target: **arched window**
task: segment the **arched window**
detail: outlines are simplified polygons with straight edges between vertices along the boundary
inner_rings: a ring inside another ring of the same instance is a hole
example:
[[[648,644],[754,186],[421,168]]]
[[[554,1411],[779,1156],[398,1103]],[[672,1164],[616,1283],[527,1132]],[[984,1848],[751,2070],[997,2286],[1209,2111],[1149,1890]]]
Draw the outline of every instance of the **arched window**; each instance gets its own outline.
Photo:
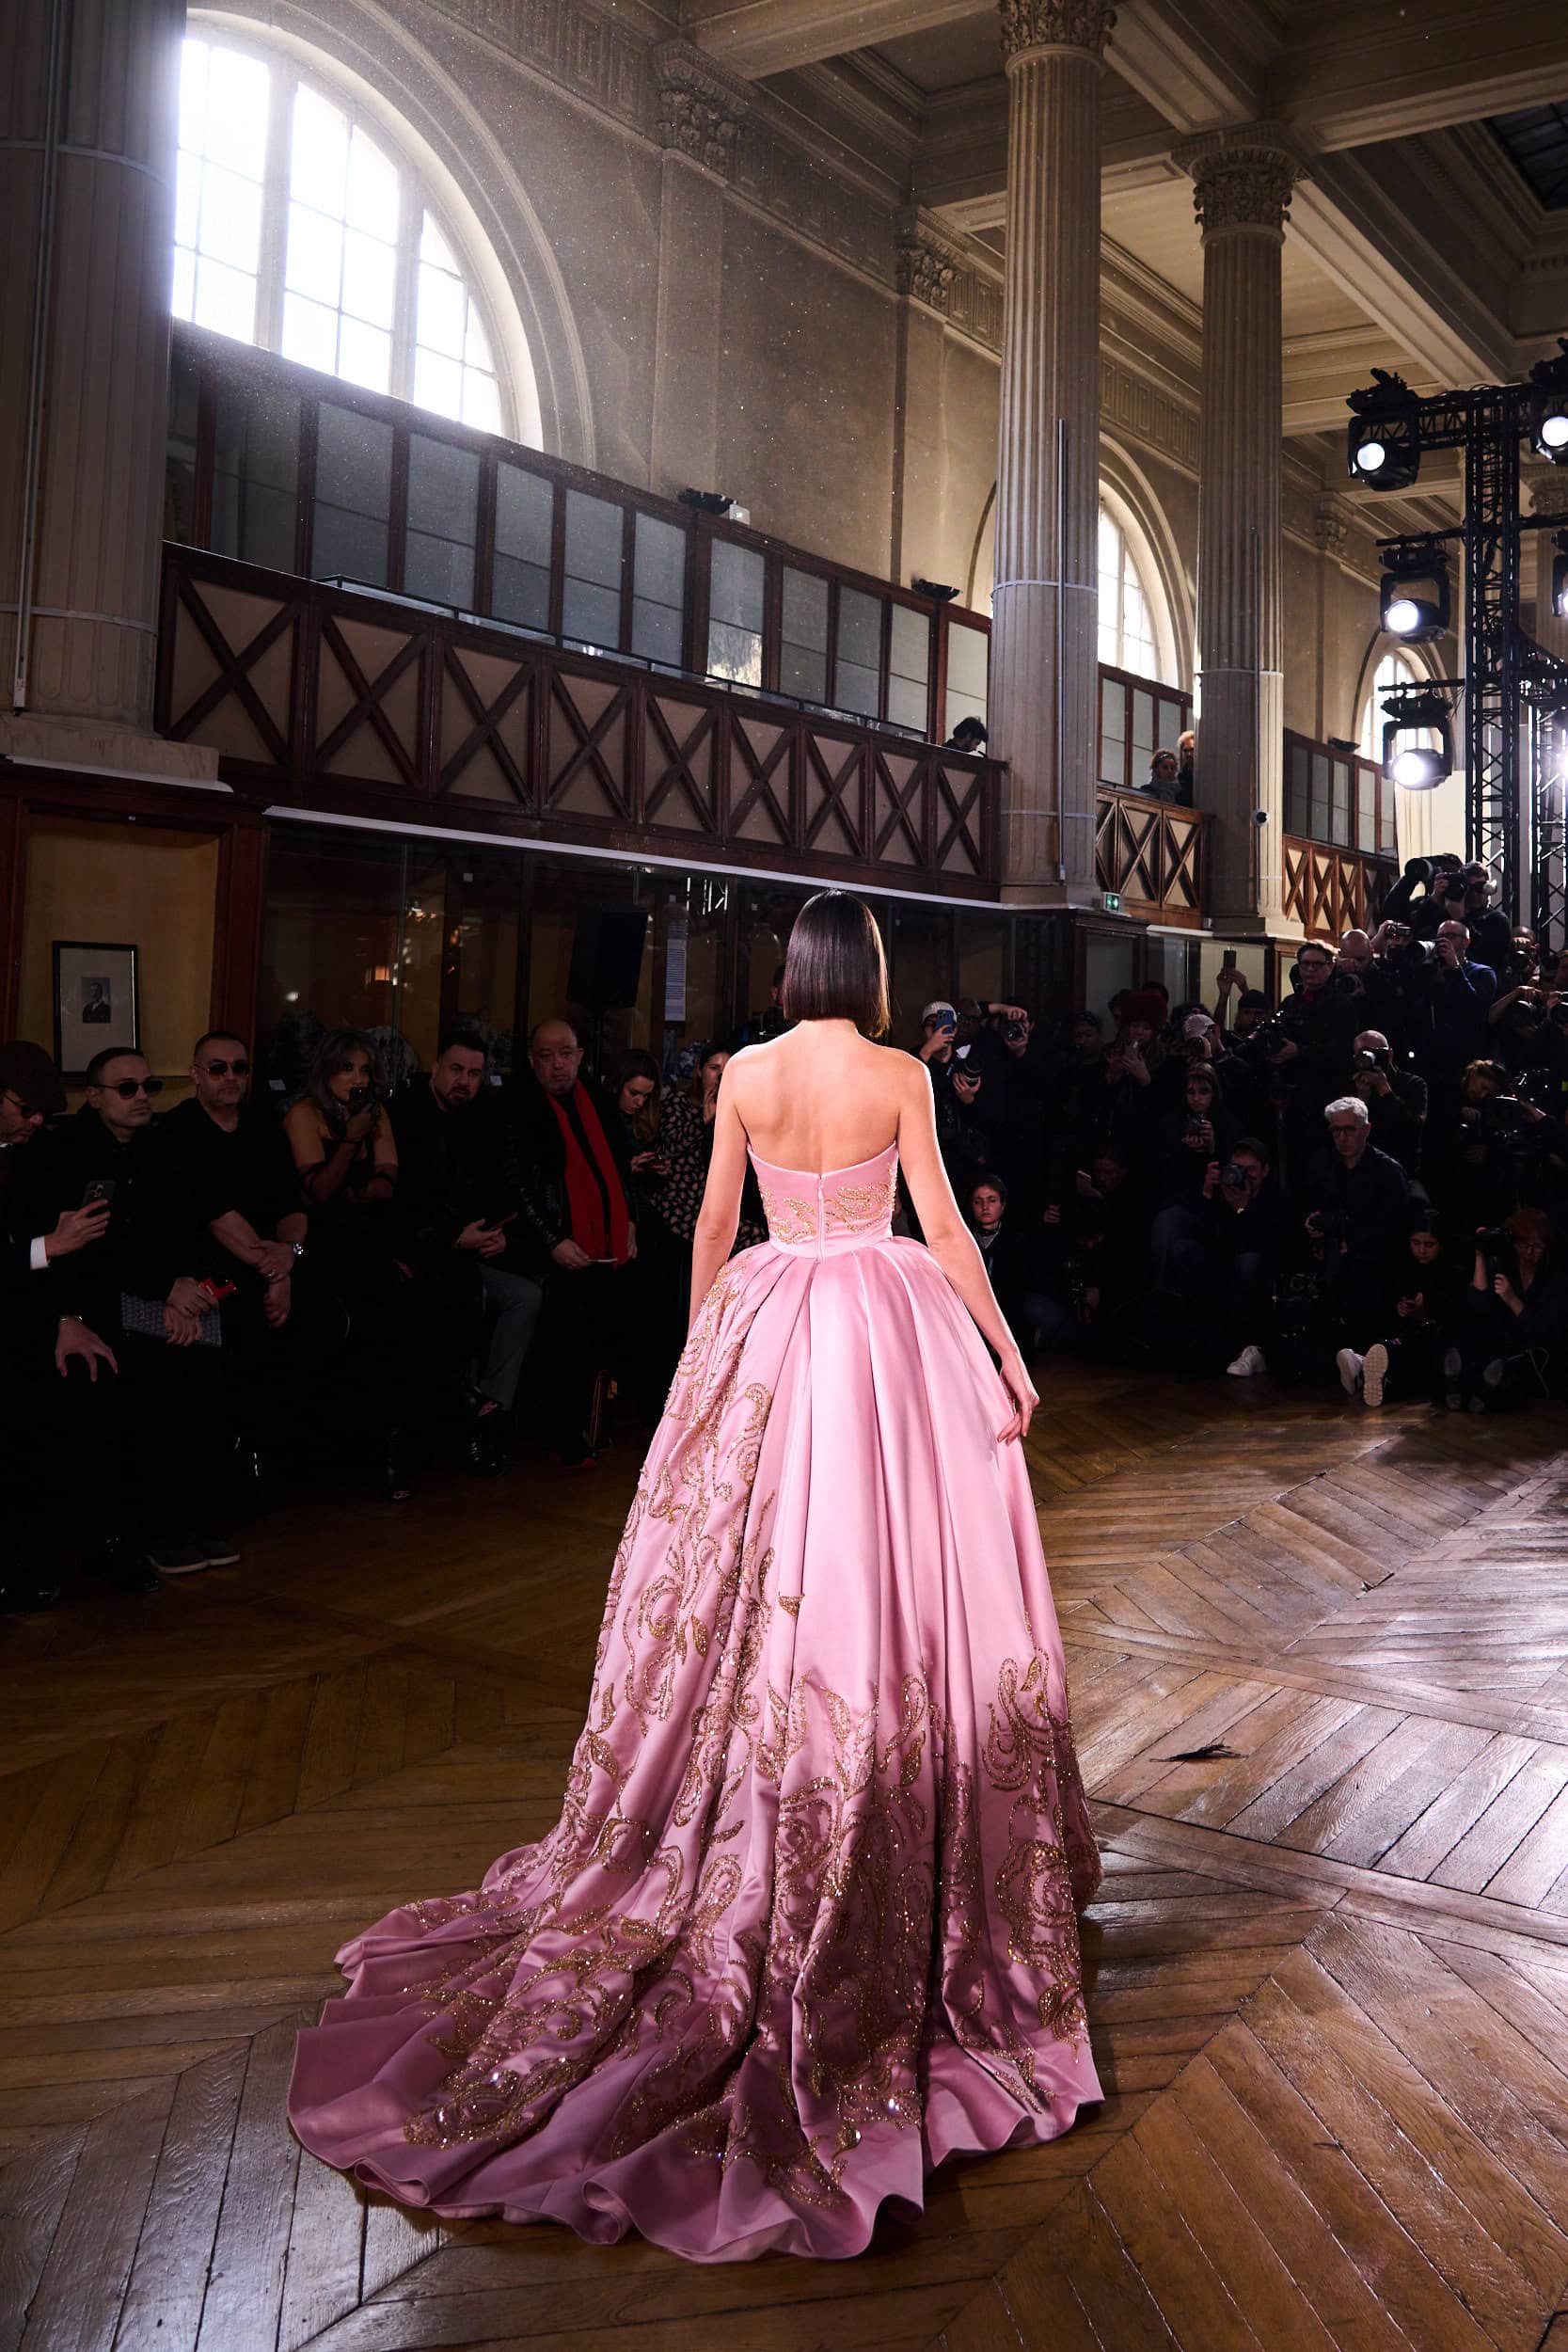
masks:
[[[1162,675],[1154,627],[1150,587],[1125,533],[1102,505],[1099,516],[1098,557],[1099,661],[1152,679]]]
[[[1381,762],[1383,758],[1383,727],[1386,717],[1381,699],[1382,694],[1392,688],[1418,683],[1420,675],[1405,654],[1390,649],[1382,657],[1373,672],[1362,715],[1359,738],[1359,748],[1363,756]],[[1429,731],[1423,731],[1418,739],[1421,743],[1435,742],[1435,737]]]
[[[182,44],[172,308],[176,316],[483,431],[515,433],[516,421],[497,360],[497,343],[449,223],[439,218],[412,167],[363,121],[352,103],[308,81],[292,59],[192,35]]]

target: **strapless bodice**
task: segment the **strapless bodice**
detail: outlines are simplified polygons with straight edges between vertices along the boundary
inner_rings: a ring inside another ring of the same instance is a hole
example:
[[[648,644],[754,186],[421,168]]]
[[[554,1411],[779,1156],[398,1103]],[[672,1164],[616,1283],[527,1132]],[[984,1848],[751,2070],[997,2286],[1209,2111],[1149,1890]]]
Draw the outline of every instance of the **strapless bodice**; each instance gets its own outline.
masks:
[[[830,1171],[802,1171],[774,1166],[750,1151],[773,1247],[793,1255],[822,1258],[889,1239],[896,1193],[897,1151],[895,1141],[871,1159]]]

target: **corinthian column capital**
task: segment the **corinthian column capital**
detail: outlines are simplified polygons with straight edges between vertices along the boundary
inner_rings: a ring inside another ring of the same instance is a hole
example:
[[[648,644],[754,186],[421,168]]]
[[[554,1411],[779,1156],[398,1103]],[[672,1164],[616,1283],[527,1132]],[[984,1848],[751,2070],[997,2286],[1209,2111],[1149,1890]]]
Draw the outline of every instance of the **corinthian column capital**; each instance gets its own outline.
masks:
[[[999,0],[1004,55],[1009,67],[1020,58],[1039,50],[1067,50],[1084,53],[1097,61],[1102,59],[1106,39],[1115,21],[1115,10],[1103,0]]]
[[[1172,149],[1172,159],[1193,178],[1196,210],[1205,244],[1215,235],[1230,232],[1260,233],[1281,241],[1293,183],[1307,173],[1306,162],[1288,134],[1280,125],[1264,122],[1205,133]]]

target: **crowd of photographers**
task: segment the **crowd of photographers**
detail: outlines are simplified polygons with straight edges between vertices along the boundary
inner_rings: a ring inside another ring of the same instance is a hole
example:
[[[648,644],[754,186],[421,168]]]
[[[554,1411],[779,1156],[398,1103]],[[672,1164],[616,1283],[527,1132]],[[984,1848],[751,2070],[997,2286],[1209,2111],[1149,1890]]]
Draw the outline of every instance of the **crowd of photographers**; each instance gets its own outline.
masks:
[[[75,1558],[124,1591],[238,1557],[233,1531],[271,1493],[320,1478],[404,1499],[433,1454],[457,1454],[478,1474],[504,1469],[523,1423],[567,1468],[593,1466],[610,1382],[643,1427],[657,1420],[686,1327],[693,1230],[705,1179],[719,1083],[731,1045],[687,1046],[664,1067],[634,1049],[594,1080],[573,1025],[553,1018],[531,1033],[526,1066],[499,1084],[482,1031],[453,1031],[422,1073],[397,1036],[312,1028],[297,1066],[255,1095],[248,1041],[213,1031],[193,1048],[190,1097],[159,1117],[160,1082],[139,1053],[112,1045],[95,1057],[74,1115],[55,1067],[35,1044],[0,1045],[0,1406],[36,1470],[11,1515],[0,1607],[36,1606]],[[1481,1411],[1550,1392],[1568,1375],[1568,1285],[1555,1240],[1568,1219],[1568,957],[1549,961],[1492,905],[1485,871],[1452,859],[1408,866],[1373,931],[1304,946],[1277,1009],[1227,956],[1213,1005],[1176,1005],[1148,985],[1051,1035],[1019,1005],[933,1001],[919,1025],[944,1160],[1024,1353],[1294,1382],[1334,1382],[1370,1407],[1400,1395]],[[736,1049],[784,1025],[775,1000],[732,1041]],[[747,1194],[736,1247],[765,1237],[760,1200]]]
[[[932,1070],[943,1151],[1023,1351],[1153,1363],[1190,1374],[1332,1383],[1369,1406],[1413,1396],[1479,1412],[1548,1393],[1568,1374],[1568,1286],[1556,1244],[1568,1214],[1568,957],[1548,959],[1494,906],[1484,867],[1414,860],[1387,896],[1377,930],[1303,946],[1277,1010],[1227,956],[1213,1006],[1173,1005],[1153,986],[1118,997],[1110,1023],[1081,1013],[1063,1039],[1042,1036],[1021,1007],[935,1003],[925,1009],[921,1052]]]

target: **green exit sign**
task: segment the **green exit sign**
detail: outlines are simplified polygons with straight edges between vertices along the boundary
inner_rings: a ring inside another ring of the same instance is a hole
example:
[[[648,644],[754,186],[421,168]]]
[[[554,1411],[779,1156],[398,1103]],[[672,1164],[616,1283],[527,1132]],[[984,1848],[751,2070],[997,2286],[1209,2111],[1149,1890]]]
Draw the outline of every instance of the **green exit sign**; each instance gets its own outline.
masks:
[[[1109,913],[1119,913],[1122,909],[1122,900],[1119,893],[1108,891],[1103,894],[1103,909]]]

